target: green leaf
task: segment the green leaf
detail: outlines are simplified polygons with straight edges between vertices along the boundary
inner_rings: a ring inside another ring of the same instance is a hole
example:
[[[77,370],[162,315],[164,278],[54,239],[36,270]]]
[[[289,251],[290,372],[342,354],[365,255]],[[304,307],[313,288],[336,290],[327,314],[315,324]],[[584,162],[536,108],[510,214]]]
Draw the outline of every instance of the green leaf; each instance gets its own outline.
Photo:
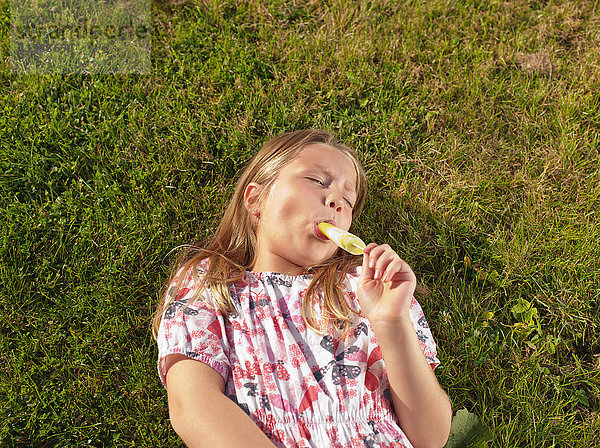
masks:
[[[525,299],[519,298],[517,303],[510,309],[515,319],[520,320],[524,323],[530,324],[530,325],[535,323],[534,321],[538,319],[539,314],[537,308]]]
[[[491,440],[491,432],[479,419],[475,414],[471,413],[466,409],[462,409],[457,411],[452,421],[450,435],[445,448],[466,448],[468,447],[483,448],[487,446],[487,441]]]
[[[489,311],[483,311],[481,315],[483,319],[488,320],[493,318],[494,317],[494,313],[495,312],[487,310]]]

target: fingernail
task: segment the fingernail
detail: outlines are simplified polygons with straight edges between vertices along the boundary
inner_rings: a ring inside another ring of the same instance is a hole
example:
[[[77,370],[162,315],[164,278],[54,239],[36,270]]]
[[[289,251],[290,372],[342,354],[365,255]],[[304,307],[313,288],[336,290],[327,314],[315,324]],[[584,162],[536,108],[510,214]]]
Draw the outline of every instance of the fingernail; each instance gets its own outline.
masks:
[[[375,264],[375,260],[370,260],[369,264],[369,268],[374,268]]]
[[[378,270],[376,270],[374,274],[374,279],[379,279],[380,275],[381,277],[381,272]]]

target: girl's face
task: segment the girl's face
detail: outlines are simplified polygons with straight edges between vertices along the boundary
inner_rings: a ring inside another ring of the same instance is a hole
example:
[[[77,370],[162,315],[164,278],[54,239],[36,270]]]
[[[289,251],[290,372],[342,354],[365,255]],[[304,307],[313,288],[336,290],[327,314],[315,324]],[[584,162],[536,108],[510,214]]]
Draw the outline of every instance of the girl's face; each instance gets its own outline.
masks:
[[[246,204],[251,215],[257,207],[259,215],[256,226],[257,240],[257,253],[256,262],[252,269],[256,272],[269,271],[291,274],[299,274],[307,267],[321,263],[331,257],[338,248],[318,231],[317,224],[326,221],[347,231],[352,223],[352,209],[357,197],[356,191],[357,175],[353,164],[348,156],[336,149],[322,144],[314,144],[306,147],[280,172],[273,186],[260,204],[252,203],[260,191],[261,186],[252,182],[246,189],[245,194]]]

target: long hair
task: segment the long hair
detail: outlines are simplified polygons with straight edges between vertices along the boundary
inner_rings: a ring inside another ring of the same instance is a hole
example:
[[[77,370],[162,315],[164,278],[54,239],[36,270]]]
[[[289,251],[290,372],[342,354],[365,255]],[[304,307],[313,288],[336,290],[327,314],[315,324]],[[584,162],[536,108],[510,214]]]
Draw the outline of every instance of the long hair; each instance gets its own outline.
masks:
[[[364,170],[358,159],[356,152],[337,140],[333,134],[322,130],[306,129],[279,135],[266,142],[249,163],[239,178],[233,195],[213,236],[188,248],[176,262],[161,295],[153,321],[153,334],[156,338],[164,308],[172,301],[191,270],[197,289],[189,304],[206,288],[210,288],[214,300],[212,304],[228,317],[236,310],[229,294],[229,286],[242,279],[254,264],[256,253],[257,239],[250,215],[244,204],[244,190],[253,181],[263,186],[261,195],[267,194],[280,173],[307,145],[322,144],[338,150],[347,156],[354,166],[357,177],[356,190],[357,198],[353,211],[353,220],[360,214],[366,196],[367,182]],[[363,262],[361,258],[338,249],[332,257],[321,264],[309,268],[313,278],[303,299],[303,316],[308,326],[322,335],[332,324],[345,336],[350,326],[351,313],[356,313],[345,299],[343,281],[349,271]],[[319,292],[323,297],[321,320],[314,317],[314,304],[319,298]],[[198,264],[204,260],[208,260],[206,272],[200,279],[198,273]]]

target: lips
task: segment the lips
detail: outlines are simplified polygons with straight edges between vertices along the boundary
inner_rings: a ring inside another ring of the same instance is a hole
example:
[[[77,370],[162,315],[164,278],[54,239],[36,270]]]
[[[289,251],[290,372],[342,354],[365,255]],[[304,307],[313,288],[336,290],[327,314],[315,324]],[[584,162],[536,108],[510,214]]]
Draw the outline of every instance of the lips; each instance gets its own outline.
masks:
[[[315,222],[314,227],[316,235],[320,240],[328,242],[330,241],[328,237],[322,233],[320,229],[318,228],[318,224],[322,222],[326,222],[335,225],[333,220],[321,220],[323,221],[319,221]]]

